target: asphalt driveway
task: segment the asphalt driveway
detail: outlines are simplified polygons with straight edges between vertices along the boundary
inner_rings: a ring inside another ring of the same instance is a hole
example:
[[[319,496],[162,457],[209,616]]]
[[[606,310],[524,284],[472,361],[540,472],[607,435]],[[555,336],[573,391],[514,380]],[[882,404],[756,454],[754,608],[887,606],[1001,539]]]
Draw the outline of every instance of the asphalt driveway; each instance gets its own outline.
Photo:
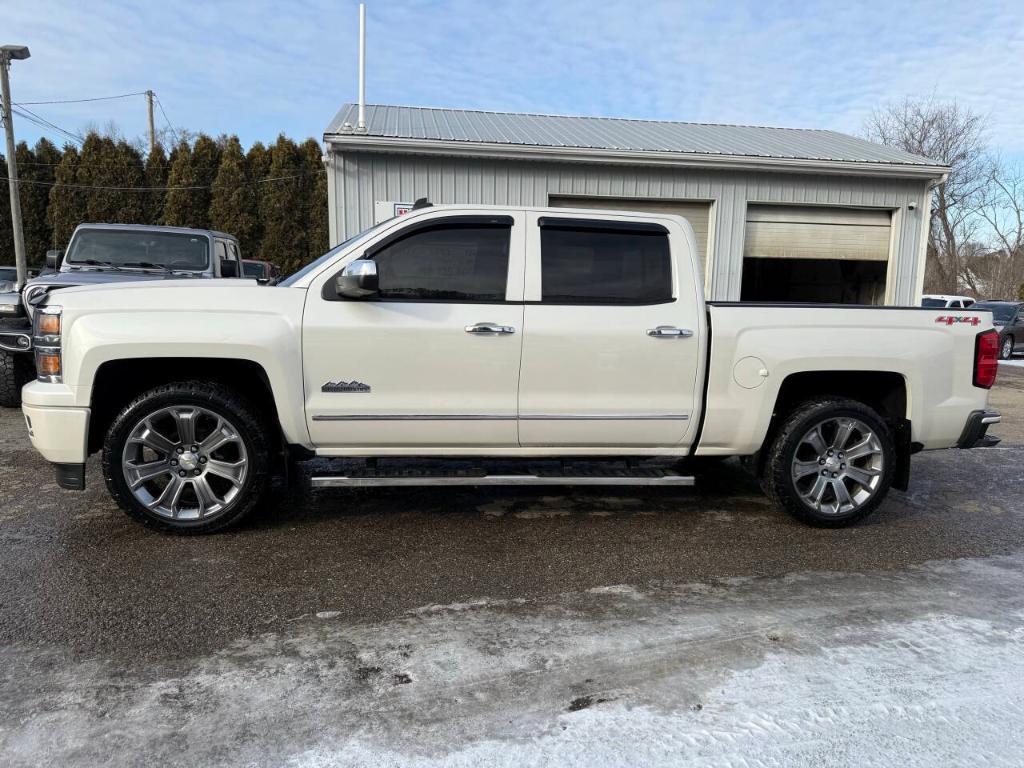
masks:
[[[702,478],[697,489],[444,489],[279,491],[271,508],[234,533],[189,540],[152,534],[132,524],[107,497],[95,465],[85,493],[59,491],[46,464],[31,450],[18,412],[0,411],[0,762],[11,765],[204,764],[245,765],[619,764],[693,762],[767,764],[933,764],[985,756],[993,763],[1015,764],[1024,740],[1018,725],[1024,706],[1024,408],[1024,370],[1003,366],[992,403],[1008,418],[994,431],[1005,443],[989,451],[925,453],[915,457],[911,492],[894,492],[878,514],[855,528],[833,532],[806,528],[770,508],[740,468],[728,463]],[[864,740],[875,748],[870,759],[853,760]]]

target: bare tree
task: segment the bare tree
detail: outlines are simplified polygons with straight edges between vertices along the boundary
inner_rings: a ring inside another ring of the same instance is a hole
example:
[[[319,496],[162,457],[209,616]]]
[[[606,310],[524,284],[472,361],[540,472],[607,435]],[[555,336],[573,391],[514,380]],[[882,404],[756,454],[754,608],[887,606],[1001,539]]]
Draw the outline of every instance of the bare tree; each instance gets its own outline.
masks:
[[[993,255],[998,265],[989,279],[993,282],[989,295],[1002,298],[1016,298],[1024,285],[1024,169],[1018,166],[1007,166],[997,162],[993,167],[989,180],[979,197],[977,213],[987,226],[993,243]]]
[[[962,282],[967,282],[967,259],[975,253],[980,220],[976,214],[980,196],[993,176],[985,139],[985,118],[954,103],[942,103],[931,100],[906,99],[875,111],[866,122],[865,131],[870,139],[949,165],[951,169],[947,180],[936,188],[933,198],[925,280],[925,292],[957,293]]]

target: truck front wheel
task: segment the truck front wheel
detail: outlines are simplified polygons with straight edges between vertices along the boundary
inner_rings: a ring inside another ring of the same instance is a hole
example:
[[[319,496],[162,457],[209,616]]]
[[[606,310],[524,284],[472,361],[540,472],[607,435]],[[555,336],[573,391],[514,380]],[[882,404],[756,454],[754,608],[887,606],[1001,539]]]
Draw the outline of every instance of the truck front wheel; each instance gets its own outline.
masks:
[[[269,483],[270,450],[265,435],[269,433],[251,402],[211,383],[188,381],[159,386],[138,396],[119,413],[105,436],[102,459],[105,482],[120,506],[138,522],[161,531],[182,534],[211,533],[237,523],[254,508],[266,491]]]
[[[890,429],[874,410],[862,403],[844,398],[822,398],[802,403],[788,415],[769,446],[761,479],[763,489],[773,501],[799,520],[814,526],[836,528],[850,525],[866,517],[881,504],[891,485],[895,463],[895,449]]]

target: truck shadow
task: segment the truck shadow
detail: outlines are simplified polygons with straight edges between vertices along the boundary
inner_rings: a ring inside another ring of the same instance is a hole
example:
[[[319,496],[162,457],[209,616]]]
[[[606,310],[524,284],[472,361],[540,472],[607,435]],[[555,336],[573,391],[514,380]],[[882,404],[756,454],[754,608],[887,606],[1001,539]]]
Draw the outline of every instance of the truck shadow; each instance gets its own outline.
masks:
[[[419,514],[497,519],[507,517],[526,520],[625,515],[651,516],[673,514],[698,515],[702,512],[754,515],[765,514],[770,508],[755,479],[734,460],[703,464],[695,473],[698,482],[695,487],[593,486],[436,486],[401,488],[338,489],[314,489],[309,486],[309,475],[324,472],[323,465],[303,468],[301,477],[289,487],[277,486],[269,503],[252,519],[251,526],[292,526],[321,519],[368,515]]]

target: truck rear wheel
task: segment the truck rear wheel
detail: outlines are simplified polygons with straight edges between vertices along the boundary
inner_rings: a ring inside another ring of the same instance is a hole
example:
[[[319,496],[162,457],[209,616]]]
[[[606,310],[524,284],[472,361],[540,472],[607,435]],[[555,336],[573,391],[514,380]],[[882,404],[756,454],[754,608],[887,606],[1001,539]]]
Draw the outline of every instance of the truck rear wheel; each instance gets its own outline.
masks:
[[[14,408],[21,406],[21,390],[23,386],[33,379],[32,361],[29,355],[11,353],[5,350],[0,350],[0,406]]]
[[[223,388],[209,383],[189,381],[164,385],[141,394],[119,413],[105,436],[102,459],[105,480],[112,495],[131,517],[150,528],[177,534],[211,533],[237,523],[257,505],[269,484],[270,450],[265,435],[269,434],[251,403]]]
[[[883,501],[891,485],[895,463],[895,447],[889,428],[874,410],[860,402],[841,398],[822,398],[802,403],[789,414],[769,446],[761,478],[762,486],[769,497],[794,517],[810,525],[833,528],[848,526],[871,514]]]

